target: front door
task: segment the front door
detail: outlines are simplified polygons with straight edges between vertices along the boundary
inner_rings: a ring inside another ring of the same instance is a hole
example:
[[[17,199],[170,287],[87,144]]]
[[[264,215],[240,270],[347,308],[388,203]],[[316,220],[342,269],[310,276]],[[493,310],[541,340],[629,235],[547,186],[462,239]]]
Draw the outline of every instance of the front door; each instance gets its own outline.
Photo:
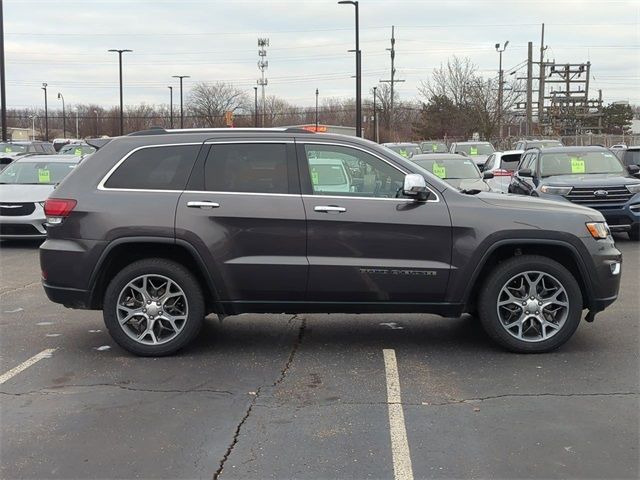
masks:
[[[309,275],[307,300],[314,302],[410,302],[426,303],[441,301],[447,288],[451,257],[451,223],[447,207],[442,198],[433,191],[433,197],[427,202],[420,203],[406,198],[396,198],[397,192],[402,187],[405,173],[402,168],[380,155],[357,146],[341,146],[309,142],[297,145],[304,204],[307,218]]]
[[[280,302],[304,300],[308,266],[306,258],[306,223],[299,185],[293,140],[272,141],[244,140],[212,143],[201,157],[190,180],[190,187],[182,195],[178,203],[176,219],[176,238],[186,240],[198,249],[214,278],[215,285],[222,302]]]

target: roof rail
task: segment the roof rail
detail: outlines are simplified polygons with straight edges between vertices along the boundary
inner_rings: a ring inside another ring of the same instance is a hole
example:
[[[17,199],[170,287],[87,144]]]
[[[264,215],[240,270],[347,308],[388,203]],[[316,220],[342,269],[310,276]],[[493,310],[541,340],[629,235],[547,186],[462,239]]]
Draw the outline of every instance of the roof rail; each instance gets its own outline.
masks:
[[[128,136],[144,136],[151,135],[174,134],[202,133],[211,132],[225,132],[229,133],[236,132],[246,132],[267,134],[282,133],[306,133],[304,134],[315,133],[308,130],[296,127],[280,128],[204,128],[182,129],[167,129],[160,127],[153,127],[147,130],[143,130],[130,133]]]

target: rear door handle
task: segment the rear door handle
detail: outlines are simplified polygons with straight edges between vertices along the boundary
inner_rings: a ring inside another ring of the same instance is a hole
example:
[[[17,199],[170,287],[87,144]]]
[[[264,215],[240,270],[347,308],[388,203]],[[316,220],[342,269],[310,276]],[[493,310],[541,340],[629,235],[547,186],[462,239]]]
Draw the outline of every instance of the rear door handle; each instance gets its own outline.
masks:
[[[221,204],[217,203],[208,201],[191,201],[187,202],[187,207],[192,208],[219,208]]]
[[[314,211],[318,212],[329,213],[341,213],[346,212],[346,208],[337,206],[316,206],[315,208],[314,206]]]

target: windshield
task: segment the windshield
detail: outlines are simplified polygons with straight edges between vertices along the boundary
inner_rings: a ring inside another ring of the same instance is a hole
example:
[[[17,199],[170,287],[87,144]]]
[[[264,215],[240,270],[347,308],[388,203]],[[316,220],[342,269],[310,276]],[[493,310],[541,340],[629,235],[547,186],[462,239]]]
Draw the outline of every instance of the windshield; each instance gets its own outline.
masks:
[[[0,184],[29,184],[54,185],[58,183],[68,175],[76,165],[76,163],[56,162],[49,163],[45,162],[17,162],[10,165],[0,173]]]
[[[527,142],[527,149],[534,148],[540,148],[540,149],[556,147],[562,147],[563,145],[560,141],[554,140],[547,140],[543,141],[537,141]]]
[[[478,143],[476,144],[458,144],[455,149],[455,153],[464,153],[471,156],[480,155],[489,155],[495,151],[491,144],[483,143]]]
[[[0,143],[0,153],[22,153],[27,151],[27,149],[26,145],[15,144],[9,143]]]
[[[414,155],[423,153],[419,145],[388,145],[387,148],[388,148],[397,153],[398,153],[405,158],[409,158]]]
[[[481,177],[480,173],[474,163],[471,159],[426,159],[422,160],[414,160],[416,164],[437,176],[443,179],[476,179]]]
[[[420,147],[423,153],[447,153],[448,151],[446,144],[439,142],[421,142]]]
[[[624,171],[623,167],[619,160],[612,153],[604,152],[568,152],[566,153],[550,153],[541,155],[540,168],[540,176],[545,177],[559,175],[574,175],[597,174],[611,173],[612,174],[622,174]]]
[[[71,154],[79,156],[93,153],[97,150],[95,148],[88,145],[77,145],[69,144],[71,145],[66,145],[61,148],[58,154]]]

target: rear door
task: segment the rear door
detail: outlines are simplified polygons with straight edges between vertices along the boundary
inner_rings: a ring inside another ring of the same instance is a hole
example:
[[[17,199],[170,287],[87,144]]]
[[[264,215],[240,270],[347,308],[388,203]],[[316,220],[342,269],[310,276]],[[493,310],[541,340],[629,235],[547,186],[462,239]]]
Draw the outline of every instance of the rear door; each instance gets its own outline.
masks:
[[[205,152],[178,204],[176,219],[176,235],[197,247],[214,277],[220,300],[230,302],[282,302],[304,300],[307,276],[305,215],[300,192],[293,140],[284,138],[280,140],[219,140],[207,142]]]
[[[397,191],[402,187],[406,171],[375,152],[368,151],[359,146],[324,143],[318,141],[299,143],[297,147],[304,204],[307,217],[309,274],[307,300],[314,302],[350,303],[357,302],[440,302],[446,292],[451,258],[451,224],[447,206],[434,189],[432,199],[422,204],[406,198],[396,198]],[[349,187],[345,193],[343,186],[343,180],[338,178],[338,169],[317,169],[324,159],[327,166],[341,160],[350,172]],[[338,186],[333,192],[331,184]]]

